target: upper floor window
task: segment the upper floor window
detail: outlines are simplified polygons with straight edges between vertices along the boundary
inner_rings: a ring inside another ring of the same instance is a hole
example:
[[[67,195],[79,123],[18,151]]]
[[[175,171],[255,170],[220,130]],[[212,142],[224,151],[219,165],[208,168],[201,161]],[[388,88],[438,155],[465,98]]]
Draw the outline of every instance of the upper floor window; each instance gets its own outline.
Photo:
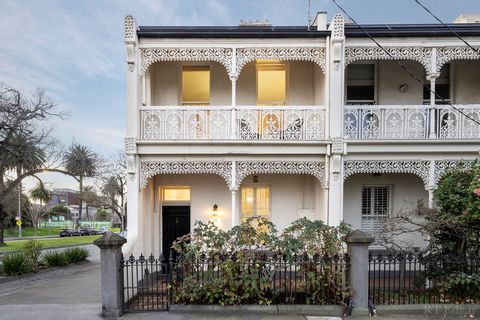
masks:
[[[445,100],[450,101],[450,64],[445,64],[442,68],[439,76],[436,80],[435,85],[435,92]],[[423,95],[424,103],[429,104],[430,102],[430,87],[431,89],[430,83],[427,83],[424,89]],[[435,101],[436,104],[445,104],[440,98],[436,96]]]
[[[375,64],[353,64],[348,66],[347,71],[347,104],[374,104],[375,100]]]
[[[286,73],[286,66],[283,62],[275,60],[258,60],[256,63],[257,96],[257,105],[286,105],[286,82],[287,78]]]
[[[210,102],[210,70],[209,66],[182,66],[182,105],[208,105]]]

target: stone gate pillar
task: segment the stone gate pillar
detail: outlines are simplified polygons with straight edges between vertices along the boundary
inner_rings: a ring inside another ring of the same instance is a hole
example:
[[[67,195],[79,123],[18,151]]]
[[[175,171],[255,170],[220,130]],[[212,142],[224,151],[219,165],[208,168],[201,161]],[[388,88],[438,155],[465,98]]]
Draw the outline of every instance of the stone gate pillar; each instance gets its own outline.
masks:
[[[354,230],[348,237],[346,241],[347,245],[347,252],[350,258],[350,263],[348,275],[350,284],[353,290],[353,306],[352,315],[362,316],[363,315],[369,315],[368,304],[369,278],[369,263],[368,261],[369,257],[368,246],[375,240],[370,235],[360,230]]]
[[[122,253],[121,249],[122,245],[126,243],[126,239],[112,232],[107,232],[104,236],[94,241],[94,244],[100,248],[101,264],[101,279],[102,301],[102,316],[106,318],[115,318],[121,315],[123,311],[124,294],[123,281],[123,272],[121,272],[121,263]]]

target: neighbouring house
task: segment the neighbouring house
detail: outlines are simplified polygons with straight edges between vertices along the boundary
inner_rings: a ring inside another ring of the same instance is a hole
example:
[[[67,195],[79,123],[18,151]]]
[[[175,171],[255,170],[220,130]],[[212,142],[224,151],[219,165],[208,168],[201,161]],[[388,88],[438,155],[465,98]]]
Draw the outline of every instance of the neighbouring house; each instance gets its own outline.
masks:
[[[238,26],[184,26],[138,26],[132,16],[125,17],[126,73],[126,133],[125,144],[128,166],[128,240],[123,253],[144,254],[166,252],[174,239],[192,230],[195,221],[212,219],[223,228],[229,228],[249,218],[266,217],[282,229],[301,216],[321,220],[330,225],[337,225],[343,220],[358,228],[377,236],[386,217],[415,210],[418,205],[435,206],[433,194],[439,180],[446,171],[460,162],[468,163],[477,157],[480,149],[480,126],[473,120],[480,121],[480,56],[440,24],[364,25],[364,29],[384,46],[388,54],[379,47],[357,26],[337,15],[327,24],[327,13],[319,12],[312,26],[273,26],[266,22],[243,22]],[[450,28],[476,46],[480,46],[480,23],[475,23],[450,24]],[[408,236],[411,245],[422,246],[423,238]],[[394,60],[399,60],[413,75],[406,73]],[[445,99],[440,99],[430,92],[429,87]]]

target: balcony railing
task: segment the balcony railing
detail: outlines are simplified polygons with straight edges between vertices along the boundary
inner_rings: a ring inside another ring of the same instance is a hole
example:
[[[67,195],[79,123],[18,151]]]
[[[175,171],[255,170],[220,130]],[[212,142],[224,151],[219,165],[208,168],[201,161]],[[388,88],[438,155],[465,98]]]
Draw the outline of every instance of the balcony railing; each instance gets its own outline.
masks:
[[[344,107],[344,134],[347,139],[359,140],[396,139],[419,139],[432,138],[432,131],[434,138],[443,139],[480,139],[480,126],[475,122],[467,117],[480,121],[480,105],[457,105],[456,107],[469,117],[465,116],[460,112],[447,105],[438,105],[434,107],[423,105],[407,105],[403,106],[393,105],[349,105]],[[432,126],[429,125],[432,120],[433,122]]]
[[[235,108],[218,106],[169,106],[167,107],[155,107],[141,108],[141,138],[148,140],[225,140],[229,139],[238,140],[269,140],[302,141],[323,140],[325,136],[325,108],[316,106],[243,106]]]

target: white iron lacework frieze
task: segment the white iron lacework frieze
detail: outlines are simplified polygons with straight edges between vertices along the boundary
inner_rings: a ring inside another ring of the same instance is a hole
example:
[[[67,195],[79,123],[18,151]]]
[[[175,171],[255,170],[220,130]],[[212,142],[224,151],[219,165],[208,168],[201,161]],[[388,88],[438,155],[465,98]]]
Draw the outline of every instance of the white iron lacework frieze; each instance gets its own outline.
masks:
[[[224,66],[229,74],[231,74],[231,68],[232,48],[145,48],[141,50],[141,71],[143,75],[150,65],[158,61],[215,61]]]
[[[472,167],[473,161],[469,160],[439,160],[435,161],[435,168],[434,181],[436,186],[440,180],[443,176],[445,174],[451,170],[456,169],[454,168],[459,168],[463,170],[468,170]]]
[[[468,47],[444,47],[440,48],[437,48],[436,59],[436,68],[435,72],[440,73],[442,66],[447,63],[453,60],[467,60],[480,59],[480,54],[472,49]]]
[[[394,59],[405,60],[412,60],[417,61],[423,65],[428,75],[432,72],[431,67],[432,48],[414,47],[389,47],[385,48]],[[390,60],[391,58],[383,49],[376,47],[347,47],[345,50],[345,68],[352,62],[362,60]]]
[[[231,181],[232,161],[147,161],[140,163],[140,185],[142,189],[147,186],[148,179],[158,174],[215,174],[221,176],[227,183],[227,184],[231,189]]]
[[[321,67],[323,73],[325,73],[326,67],[326,52],[325,48],[317,47],[296,47],[294,48],[238,48],[236,51],[236,71],[238,75],[244,66],[248,63],[255,60],[297,60],[312,61]]]
[[[308,174],[312,175],[319,180],[322,185],[325,185],[325,163],[320,161],[236,161],[236,167],[235,190],[239,187],[244,178],[253,174]]]
[[[354,174],[363,173],[409,173],[414,174],[420,177],[427,187],[429,179],[429,161],[401,160],[380,160],[376,161],[364,160],[359,160],[357,161],[344,161],[344,179]]]
[[[135,138],[133,137],[127,137],[124,139],[125,147],[125,152],[128,153],[135,153],[136,149],[136,145]]]

